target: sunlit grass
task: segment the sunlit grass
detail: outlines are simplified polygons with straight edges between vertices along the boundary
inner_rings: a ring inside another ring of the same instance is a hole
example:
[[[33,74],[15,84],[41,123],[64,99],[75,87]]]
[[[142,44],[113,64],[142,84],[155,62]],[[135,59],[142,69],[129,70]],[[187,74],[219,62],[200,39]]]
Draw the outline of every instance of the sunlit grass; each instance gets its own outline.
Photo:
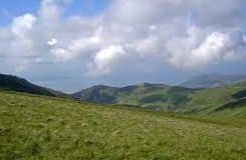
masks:
[[[79,159],[83,159],[87,160],[92,159],[147,159],[188,159],[215,159],[232,160],[245,159],[246,155],[246,129],[243,123],[240,127],[228,123],[224,124],[215,120],[192,118],[161,112],[155,112],[131,108],[118,107],[85,103],[69,100],[4,92],[0,92],[0,159],[58,159],[69,159],[74,160]]]

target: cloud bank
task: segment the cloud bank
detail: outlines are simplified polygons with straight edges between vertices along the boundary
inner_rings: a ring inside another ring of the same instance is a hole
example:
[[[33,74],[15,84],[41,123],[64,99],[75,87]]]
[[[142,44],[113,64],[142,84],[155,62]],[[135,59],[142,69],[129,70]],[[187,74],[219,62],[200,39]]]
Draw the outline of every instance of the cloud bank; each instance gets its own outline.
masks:
[[[91,16],[86,16],[76,15],[68,17],[64,15],[66,6],[71,4],[73,0],[42,0],[36,14],[27,13],[14,18],[11,24],[0,28],[0,58],[13,66],[18,71],[25,70],[31,64],[49,63],[56,64],[64,64],[64,69],[67,63],[71,64],[75,61],[79,61],[85,69],[81,74],[92,76],[100,76],[110,74],[117,71],[118,68],[129,68],[133,63],[146,62],[158,59],[163,63],[182,69],[194,70],[203,68],[212,64],[245,58],[246,40],[244,33],[244,22],[246,18],[243,10],[244,0],[214,0],[213,2],[205,0],[188,0],[190,1],[179,0],[114,0],[109,4],[107,8],[97,15]],[[151,66],[146,66],[146,68],[151,68]]]

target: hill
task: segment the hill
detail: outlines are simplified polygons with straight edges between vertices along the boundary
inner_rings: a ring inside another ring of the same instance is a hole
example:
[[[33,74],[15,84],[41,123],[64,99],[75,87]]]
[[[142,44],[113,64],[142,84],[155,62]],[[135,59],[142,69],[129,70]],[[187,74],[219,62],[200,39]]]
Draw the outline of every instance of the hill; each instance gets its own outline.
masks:
[[[136,106],[154,110],[161,110],[170,111],[194,115],[221,115],[235,117],[237,116],[245,118],[246,117],[245,110],[246,106],[243,100],[246,96],[246,81],[235,84],[222,87],[203,89],[193,89],[176,86],[169,86],[161,84],[153,84],[145,83],[119,88],[100,85],[89,88],[71,95],[43,87],[41,87],[31,83],[24,79],[14,76],[0,74],[0,90],[24,92],[33,94],[67,98],[78,98],[83,101],[107,104],[118,104]],[[223,106],[227,106],[227,104],[231,107],[221,107]],[[232,105],[238,106],[233,108]],[[237,105],[239,101],[240,105]]]
[[[20,77],[10,75],[0,74],[0,88],[1,90],[14,91],[23,92],[33,94],[50,96],[59,97],[72,97],[67,94],[57,91],[47,88],[36,85],[22,78],[18,78]]]
[[[154,84],[144,83],[120,88],[105,86],[99,85],[101,86],[95,86],[81,91],[72,95],[84,101],[101,103],[116,104],[125,104],[138,106],[157,109],[156,106],[162,107],[162,109],[167,109],[173,107],[173,108],[178,107],[188,101],[186,94],[191,93],[195,90],[181,87],[172,87],[160,84]]]
[[[240,107],[224,108],[222,109],[221,106],[237,101],[245,97],[241,94],[241,96],[235,97],[235,95],[239,95],[237,94],[242,92],[241,91],[246,89],[246,81],[245,81],[232,85],[228,85],[223,87],[213,88],[198,90],[189,96],[190,100],[184,107],[179,110],[179,112],[191,114],[198,114],[205,115],[214,114],[218,114],[218,108],[221,108],[219,111],[221,112],[226,111],[227,114],[232,116],[246,117],[246,106],[245,104]]]
[[[85,101],[91,102],[102,103],[115,103],[116,97],[112,95],[115,95],[117,91],[118,93],[118,88],[114,87],[111,87],[102,85],[98,85],[81,91],[73,94],[71,95]]]
[[[184,113],[191,114],[195,114],[206,115],[210,114],[216,110],[216,108],[220,106],[235,100],[236,97],[241,98],[245,97],[246,81],[231,85],[222,87],[203,89],[192,89],[176,86],[170,86],[159,84],[151,84],[145,83],[126,87],[120,88],[104,86],[97,86],[86,89],[73,95],[79,98],[84,101],[101,103],[114,104],[124,104],[138,106],[150,109],[159,110],[166,110]]]
[[[192,78],[180,84],[180,86],[188,88],[208,88],[221,87],[223,86],[237,83],[241,81],[245,81],[246,79],[246,75],[227,75],[213,74],[209,74],[207,75],[203,75],[195,77]]]
[[[199,159],[203,160],[212,159],[226,159],[235,160],[244,159],[246,155],[245,149],[246,147],[246,125],[245,120],[226,118],[211,119],[209,118],[189,117],[161,112],[155,112],[141,109],[118,106],[88,103],[84,103],[72,100],[33,95],[11,92],[0,91],[0,159],[17,159],[21,160],[32,159],[62,159],[66,160],[83,159],[129,159],[136,160],[140,159],[144,160],[155,159]]]

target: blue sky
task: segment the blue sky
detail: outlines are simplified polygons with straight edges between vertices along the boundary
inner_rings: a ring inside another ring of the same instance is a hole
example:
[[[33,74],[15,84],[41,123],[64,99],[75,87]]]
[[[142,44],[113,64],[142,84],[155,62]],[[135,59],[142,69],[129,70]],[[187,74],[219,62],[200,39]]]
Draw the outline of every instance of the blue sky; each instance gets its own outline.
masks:
[[[0,1],[0,23],[1,25],[5,25],[11,22],[13,17],[15,17],[21,15],[25,13],[31,13],[36,14],[36,12],[40,4],[40,0],[24,0],[20,1],[12,0],[9,0],[5,1]],[[92,16],[100,13],[101,12],[110,4],[111,0],[77,0],[65,7],[66,11],[66,16],[74,15],[78,14],[79,15]]]
[[[188,1],[150,0],[44,0],[27,0],[19,1],[9,0],[0,2],[0,72],[17,75],[39,84],[64,91],[73,92],[93,85],[102,84],[117,86],[122,86],[142,82],[163,83],[175,85],[187,79],[192,76],[211,73],[232,74],[246,74],[246,23],[246,6],[244,0],[225,1],[221,0],[214,0],[213,4],[205,0]]]
[[[0,23],[1,25],[5,25],[11,22],[13,17],[21,15],[28,12],[35,13],[38,7],[39,3],[39,1],[37,0],[30,0],[16,1],[11,0],[7,1],[0,1]]]
[[[81,15],[90,16],[95,15],[100,13],[109,5],[111,0],[77,0],[66,8],[68,14],[67,15],[77,14]]]

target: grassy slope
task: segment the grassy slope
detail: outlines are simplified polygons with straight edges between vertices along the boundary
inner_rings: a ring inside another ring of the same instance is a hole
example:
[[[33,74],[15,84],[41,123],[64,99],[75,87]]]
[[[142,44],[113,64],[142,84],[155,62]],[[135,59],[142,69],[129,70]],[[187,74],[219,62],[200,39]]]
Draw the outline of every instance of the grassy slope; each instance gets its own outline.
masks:
[[[94,101],[94,99],[99,100],[100,103],[107,103],[126,104],[139,106],[147,108],[162,110],[169,110],[196,115],[214,115],[218,114],[225,113],[229,116],[233,117],[237,116],[246,118],[245,111],[246,105],[242,105],[234,109],[227,110],[226,112],[222,111],[214,111],[220,106],[235,100],[232,95],[238,91],[246,89],[246,82],[242,82],[237,84],[236,84],[218,88],[206,89],[190,89],[179,87],[171,87],[163,85],[143,84],[122,88],[112,88],[104,86],[104,87],[91,88],[89,91],[85,92],[85,97],[81,100],[88,100]],[[240,95],[241,95],[245,92],[241,92]]]
[[[193,90],[180,87],[170,87],[165,85],[157,84],[151,84],[143,83],[145,84],[140,84],[132,86],[130,86],[122,88],[116,88],[104,86],[96,86],[83,91],[83,94],[74,94],[77,96],[81,98],[82,100],[95,102],[117,104],[125,104],[139,106],[147,108],[152,108],[157,109],[168,110],[168,108],[173,108],[175,105],[175,108],[180,107],[179,103],[178,105],[174,104],[186,99],[186,94],[189,93],[193,92]]]
[[[168,88],[167,87],[163,85],[149,86],[145,84],[141,84],[134,86],[130,86],[131,89],[121,89],[117,95],[117,103],[122,104],[127,104],[134,105],[138,106],[147,107],[149,106],[149,103],[146,103],[142,101],[144,97],[153,96],[159,95],[164,96]],[[155,103],[151,102],[150,104],[152,105]],[[156,103],[158,103],[157,101]],[[163,106],[165,106],[164,104]]]
[[[179,110],[181,112],[197,114],[202,115],[206,115],[213,114],[211,115],[222,114],[219,112],[223,112],[228,116],[235,117],[237,116],[241,118],[246,118],[245,112],[246,106],[246,104],[234,109],[222,110],[218,112],[215,110],[220,107],[220,106],[232,101],[235,101],[232,96],[235,93],[241,90],[246,88],[246,82],[242,82],[234,85],[229,85],[224,87],[218,88],[208,89],[198,90],[195,92],[189,95],[190,101]]]
[[[55,97],[72,98],[71,96],[65,93],[59,92],[61,91],[56,91],[48,88],[39,86],[34,84],[30,82],[25,79],[15,76],[10,75],[0,74],[0,90],[14,91],[27,93],[41,95],[51,96]]]
[[[33,96],[26,94],[0,92],[0,159],[67,159],[128,159],[206,159],[224,159],[237,160],[244,159],[246,155],[246,133],[245,122],[241,123],[237,127],[230,123],[224,123],[214,120],[184,117],[160,112],[153,112],[139,109],[118,107],[94,104],[80,103],[75,101],[38,96]]]

